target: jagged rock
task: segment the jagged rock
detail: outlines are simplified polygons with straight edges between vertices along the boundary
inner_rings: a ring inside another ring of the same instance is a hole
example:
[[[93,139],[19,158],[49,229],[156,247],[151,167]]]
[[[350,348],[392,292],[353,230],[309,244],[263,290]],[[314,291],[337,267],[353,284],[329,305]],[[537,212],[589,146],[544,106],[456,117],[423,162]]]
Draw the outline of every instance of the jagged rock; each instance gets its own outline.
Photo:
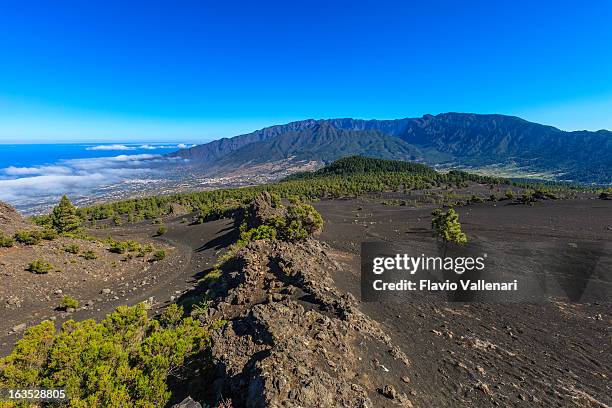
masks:
[[[383,387],[381,391],[381,394],[390,399],[394,399],[398,398],[398,393],[394,387],[392,385],[388,384]]]
[[[286,242],[274,240],[260,240],[252,242],[237,252],[233,260],[224,264],[221,278],[209,287],[207,295],[213,300],[204,319],[224,319],[229,322],[220,331],[213,333],[212,354],[218,371],[212,385],[218,401],[230,396],[235,406],[251,408],[282,406],[321,407],[373,407],[370,397],[376,394],[374,380],[386,379],[390,381],[403,373],[398,367],[409,366],[409,360],[377,323],[361,312],[354,297],[337,289],[330,274],[341,267],[330,256],[329,248],[313,239],[297,242]],[[248,225],[254,228],[271,217],[284,215],[285,208],[274,206],[271,195],[264,193],[251,204],[244,215]],[[369,363],[372,351],[389,350],[379,363],[394,367],[394,372],[382,371]],[[394,403],[402,404],[404,394],[397,392]]]
[[[202,408],[202,405],[196,401],[195,401],[190,397],[186,397],[184,400],[179,403],[172,406],[172,408]]]
[[[177,203],[171,203],[170,206],[170,212],[171,214],[176,216],[185,215],[189,213],[185,207]]]
[[[214,317],[230,320],[223,330],[213,335],[213,357],[220,368],[215,386],[218,397],[231,396],[237,406],[256,407],[279,406],[289,400],[297,406],[338,407],[373,407],[369,394],[376,392],[368,378],[368,370],[373,370],[365,365],[364,350],[356,345],[366,343],[377,349],[392,350],[386,358],[408,365],[408,359],[376,323],[358,310],[355,298],[340,291],[336,288],[329,272],[335,266],[318,241],[310,239],[304,242],[290,243],[279,241],[256,241],[239,251],[233,264],[238,266],[238,274],[227,271],[209,293],[216,301],[212,308]],[[379,371],[369,371],[371,376],[381,376]]]
[[[269,219],[275,216],[279,216],[284,217],[286,214],[286,209],[283,207],[278,207],[274,205],[271,195],[266,190],[263,193],[251,202],[246,214],[246,223],[252,228],[264,224]]]

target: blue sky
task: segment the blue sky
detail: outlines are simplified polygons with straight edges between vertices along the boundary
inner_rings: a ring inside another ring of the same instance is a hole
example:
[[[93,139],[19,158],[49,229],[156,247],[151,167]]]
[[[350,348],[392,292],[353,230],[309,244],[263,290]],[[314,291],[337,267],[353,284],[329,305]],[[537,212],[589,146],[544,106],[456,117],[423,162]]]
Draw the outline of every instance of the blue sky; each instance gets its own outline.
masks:
[[[4,0],[0,6],[0,142],[121,141],[165,141],[198,142],[238,134],[269,125],[307,118],[351,117],[362,118],[396,118],[451,111],[512,114],[565,129],[612,129],[612,1],[523,1],[277,1],[32,1]]]

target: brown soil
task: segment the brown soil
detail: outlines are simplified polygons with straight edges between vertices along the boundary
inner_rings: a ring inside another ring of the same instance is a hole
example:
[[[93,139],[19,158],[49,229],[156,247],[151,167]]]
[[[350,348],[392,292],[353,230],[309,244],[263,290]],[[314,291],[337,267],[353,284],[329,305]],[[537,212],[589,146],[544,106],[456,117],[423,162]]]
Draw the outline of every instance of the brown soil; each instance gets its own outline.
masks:
[[[24,328],[48,319],[54,320],[59,324],[68,319],[82,320],[88,318],[100,319],[120,305],[152,300],[154,309],[162,307],[189,290],[193,289],[196,276],[211,264],[221,249],[229,242],[226,236],[233,225],[233,221],[223,220],[200,225],[181,224],[182,216],[167,221],[168,232],[160,237],[154,236],[159,226],[144,222],[129,226],[87,231],[102,240],[110,236],[117,240],[134,240],[142,244],[151,243],[157,249],[164,249],[168,255],[163,261],[151,263],[150,254],[143,258],[135,257],[125,261],[125,255],[110,253],[106,244],[62,237],[52,241],[41,241],[39,245],[27,246],[17,244],[11,248],[0,248],[0,274],[2,282],[0,289],[0,356],[9,353],[14,343],[22,334]],[[35,274],[26,270],[28,263],[39,258],[51,263],[55,268],[47,274]],[[79,309],[68,313],[57,309],[59,302],[64,295],[75,297],[80,303]],[[68,253],[63,249],[66,244],[77,244],[81,249],[78,255]],[[86,260],[79,254],[91,249],[99,256],[94,260]]]
[[[12,206],[6,203],[0,201],[0,232],[10,237],[16,230],[28,228],[28,227],[32,228],[33,227],[25,220],[22,217]]]

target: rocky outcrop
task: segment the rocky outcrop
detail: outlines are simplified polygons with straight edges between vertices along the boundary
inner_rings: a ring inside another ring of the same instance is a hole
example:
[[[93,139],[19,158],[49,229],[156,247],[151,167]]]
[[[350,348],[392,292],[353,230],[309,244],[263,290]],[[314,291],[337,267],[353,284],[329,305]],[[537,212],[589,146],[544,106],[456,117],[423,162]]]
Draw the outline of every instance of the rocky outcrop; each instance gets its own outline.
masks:
[[[213,387],[218,399],[231,397],[234,407],[342,407],[413,406],[405,393],[406,382],[401,380],[408,377],[410,363],[407,357],[377,323],[361,312],[354,297],[337,289],[331,277],[331,270],[341,268],[329,255],[330,248],[312,238],[301,242],[291,243],[274,240],[260,240],[251,243],[239,251],[232,262],[226,263],[221,279],[208,289],[208,296],[214,300],[206,318],[229,321],[222,330],[214,334],[212,352],[217,371]],[[250,208],[259,208],[253,214],[266,218],[259,210],[269,211],[268,200],[264,197]]]
[[[184,400],[179,403],[172,406],[172,408],[202,408],[202,405],[196,401],[195,401],[190,397],[186,397]]]
[[[280,203],[275,203],[270,193],[265,190],[262,194],[253,200],[247,209],[245,216],[247,225],[251,228],[264,224],[273,217],[286,217],[286,208],[280,205]]]
[[[8,235],[12,235],[16,230],[24,228],[30,226],[26,220],[10,205],[4,202],[0,202],[0,231]]]

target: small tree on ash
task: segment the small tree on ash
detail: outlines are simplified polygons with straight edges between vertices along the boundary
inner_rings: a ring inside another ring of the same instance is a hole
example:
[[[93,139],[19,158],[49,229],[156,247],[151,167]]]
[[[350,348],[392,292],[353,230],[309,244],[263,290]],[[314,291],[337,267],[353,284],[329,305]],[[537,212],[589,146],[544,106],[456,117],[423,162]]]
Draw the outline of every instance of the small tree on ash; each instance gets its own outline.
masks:
[[[76,208],[67,197],[68,196],[64,195],[57,206],[53,210],[52,221],[54,229],[61,233],[73,232],[79,229],[81,221],[76,212]]]
[[[435,237],[442,240],[444,247],[444,256],[445,258],[448,246],[448,243],[463,244],[467,243],[467,238],[466,234],[462,232],[458,214],[456,213],[454,209],[450,208],[445,214],[441,209],[437,209],[432,212],[432,216],[433,216],[431,225]]]

